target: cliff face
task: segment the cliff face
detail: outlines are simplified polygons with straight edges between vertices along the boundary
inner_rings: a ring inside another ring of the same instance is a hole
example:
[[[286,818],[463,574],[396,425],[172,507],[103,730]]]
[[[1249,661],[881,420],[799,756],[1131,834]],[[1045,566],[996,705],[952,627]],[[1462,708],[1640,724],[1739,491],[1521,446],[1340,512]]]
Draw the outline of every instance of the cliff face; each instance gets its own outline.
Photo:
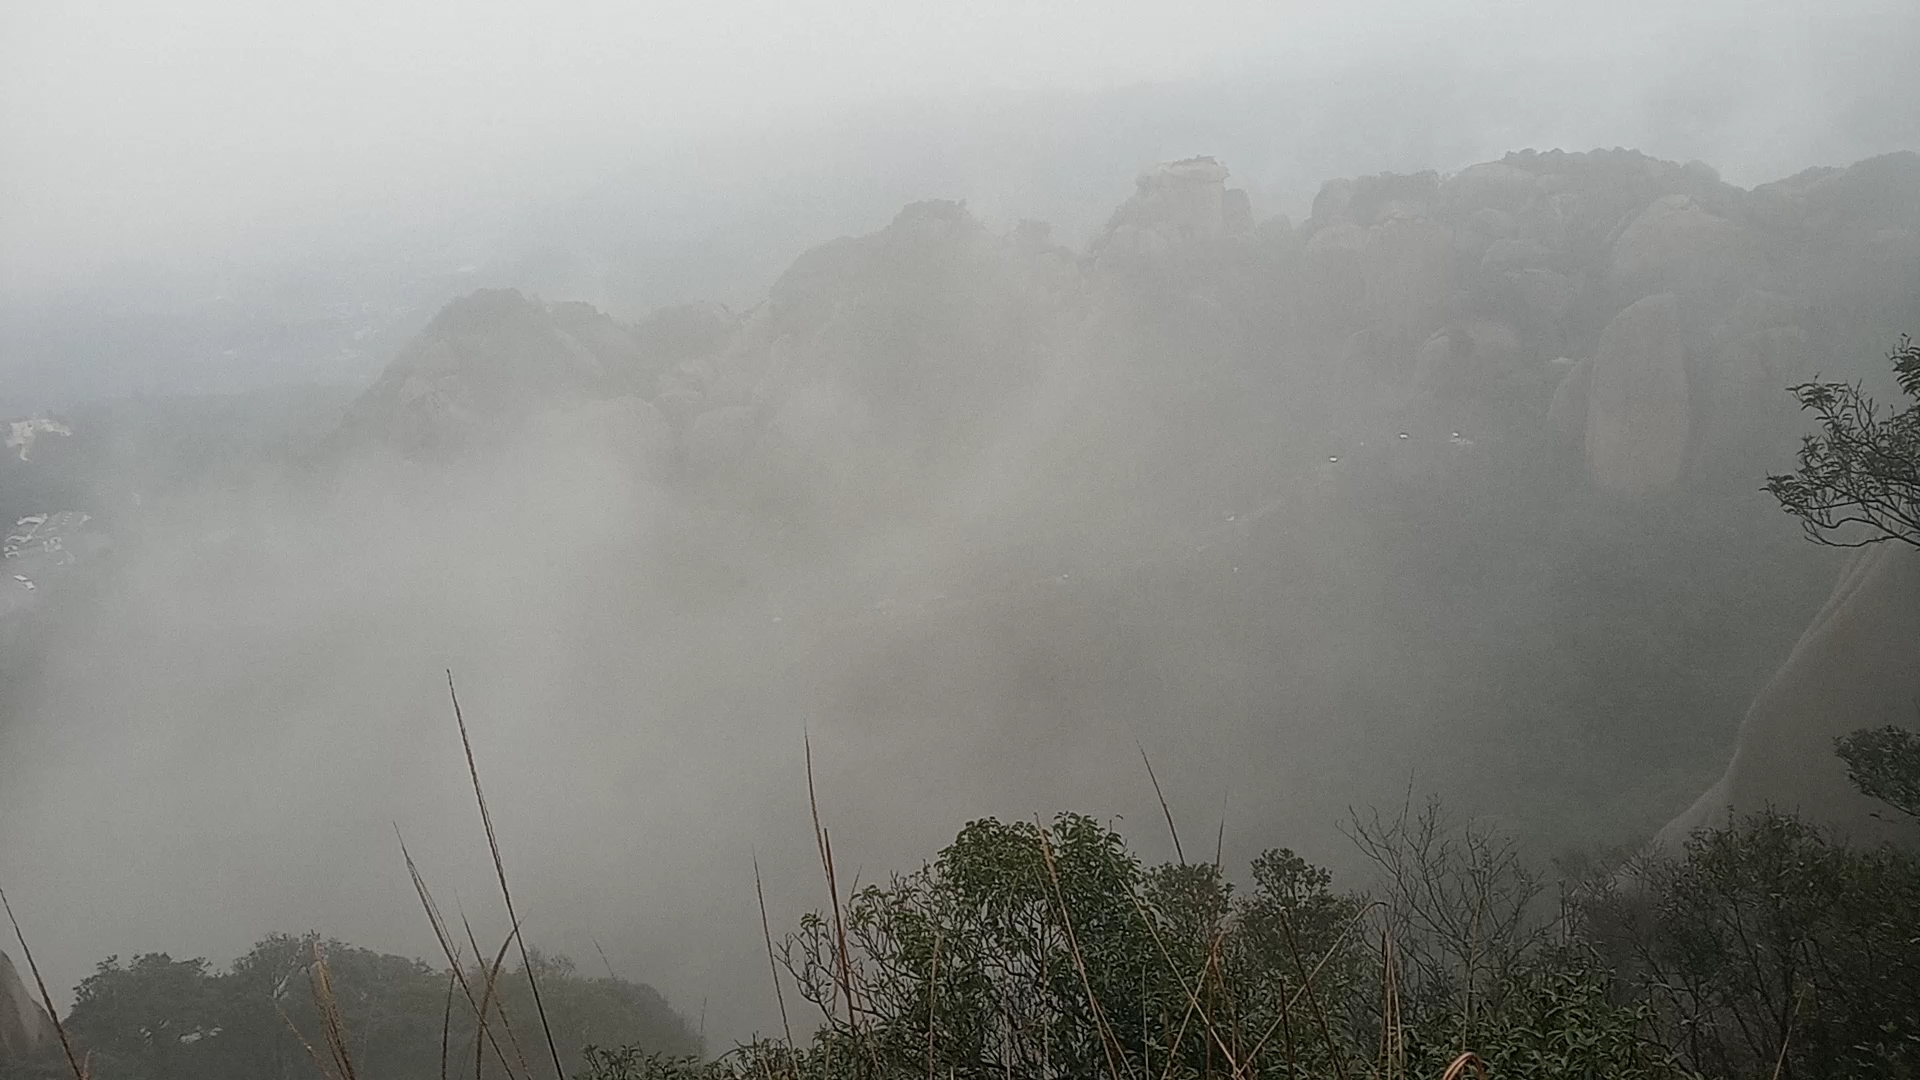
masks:
[[[968,609],[967,573],[1022,580],[1129,582],[1231,547],[1227,575],[1272,567],[1272,588],[1236,585],[1208,625],[1293,619],[1285,650],[1221,631],[1215,670],[1287,670],[1277,683],[1337,682],[1348,663],[1406,672],[1368,687],[1381,714],[1430,715],[1451,734],[1434,751],[1487,764],[1492,746],[1517,748],[1501,764],[1564,802],[1569,783],[1634,805],[1619,813],[1650,831],[1718,771],[1740,705],[1753,702],[1728,774],[1687,820],[1775,801],[1838,820],[1859,818],[1829,742],[1856,726],[1913,720],[1897,656],[1914,657],[1917,631],[1889,595],[1911,596],[1913,570],[1896,551],[1875,552],[1757,700],[1753,693],[1826,586],[1825,571],[1755,488],[1766,471],[1790,462],[1799,421],[1785,387],[1810,378],[1874,378],[1881,349],[1920,312],[1920,155],[1892,155],[1745,191],[1704,167],[1619,151],[1518,153],[1462,170],[1329,181],[1303,223],[1253,217],[1222,163],[1199,157],[1151,169],[1085,251],[1062,248],[1035,222],[1001,232],[957,202],[916,202],[879,230],[809,249],[745,312],[686,306],[626,326],[585,306],[484,291],[448,307],[350,411],[340,435],[427,455],[556,428],[645,462],[666,486],[739,517],[692,519],[690,546],[718,550],[751,533],[783,559],[796,534],[825,550],[864,551],[869,527],[924,528],[970,554],[894,575],[952,610]],[[1363,582],[1370,600],[1281,613],[1295,579],[1344,580]],[[1318,667],[1298,659],[1307,638],[1356,644]],[[1143,621],[1167,620],[1198,594],[1169,586]],[[1293,691],[1245,690],[1263,708]],[[868,586],[833,582],[818,592],[843,597]],[[1328,690],[1330,713],[1357,695]]]
[[[1676,484],[1687,461],[1690,418],[1689,381],[1674,294],[1666,293],[1637,300],[1607,324],[1590,375],[1584,453],[1593,480],[1605,491],[1634,495],[1663,490]]]
[[[1916,838],[1916,829],[1886,807],[1859,794],[1846,778],[1844,765],[1834,753],[1834,739],[1862,728],[1920,726],[1920,551],[1893,541],[1863,551],[1849,566],[1831,596],[1784,663],[1758,695],[1745,715],[1731,762],[1718,782],[1656,835],[1656,849],[1678,851],[1690,831],[1771,806],[1803,815],[1863,841]]]
[[[49,1048],[57,1037],[51,1020],[45,1010],[21,979],[12,962],[5,953],[0,952],[0,1066],[31,1056]]]

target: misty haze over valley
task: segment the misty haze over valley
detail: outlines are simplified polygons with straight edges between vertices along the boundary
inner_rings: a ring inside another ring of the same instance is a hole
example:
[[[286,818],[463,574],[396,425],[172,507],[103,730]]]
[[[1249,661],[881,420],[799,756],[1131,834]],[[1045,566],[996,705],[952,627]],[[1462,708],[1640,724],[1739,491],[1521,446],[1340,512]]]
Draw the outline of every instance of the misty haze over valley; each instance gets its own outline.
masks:
[[[724,15],[453,5],[281,15],[236,5],[0,12],[0,676],[0,883],[25,933],[0,945],[0,1078],[67,1075],[50,1020],[63,1014],[105,1078],[203,1075],[167,1056],[241,1036],[229,1020],[166,1036],[130,1020],[145,1066],[87,1023],[118,963],[161,951],[241,981],[255,944],[304,933],[426,963],[438,996],[446,963],[395,831],[476,964],[510,932],[448,689],[451,673],[527,945],[571,960],[554,985],[605,983],[654,1028],[579,1022],[592,1038],[711,1058],[744,1041],[841,1030],[772,990],[783,930],[936,857],[968,823],[1087,814],[1148,863],[1209,864],[1253,897],[1264,852],[1286,847],[1354,889],[1386,888],[1365,815],[1426,804],[1510,838],[1515,860],[1613,883],[1746,816],[1785,812],[1841,849],[1912,862],[1915,812],[1834,745],[1859,730],[1920,727],[1920,550],[1912,457],[1892,458],[1894,525],[1823,532],[1783,485],[1824,415],[1789,387],[1855,383],[1887,410],[1911,405],[1901,335],[1920,331],[1920,11],[1864,1],[1844,4],[1230,6],[1194,14],[1148,6],[723,5]],[[861,1036],[845,941],[819,978]],[[1087,1060],[1122,1076],[1126,1039],[1103,1028]],[[546,1005],[511,998],[530,1055]],[[1875,1075],[1825,1069],[1809,1034],[1791,1076]],[[1690,1064],[1734,1076],[1761,1051]],[[327,1073],[302,1056],[273,1076]]]

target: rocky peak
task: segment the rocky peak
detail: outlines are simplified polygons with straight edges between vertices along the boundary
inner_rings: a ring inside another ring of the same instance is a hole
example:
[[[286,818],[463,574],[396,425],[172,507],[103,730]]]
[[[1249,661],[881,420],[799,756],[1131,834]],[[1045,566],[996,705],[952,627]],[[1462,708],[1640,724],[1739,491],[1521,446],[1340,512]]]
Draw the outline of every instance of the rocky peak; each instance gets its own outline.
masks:
[[[1137,176],[1135,193],[1115,212],[1106,229],[1093,245],[1095,255],[1150,255],[1187,242],[1216,240],[1227,235],[1252,233],[1253,225],[1251,207],[1245,191],[1224,186],[1230,170],[1211,156],[1198,156],[1156,165]]]
[[[347,411],[342,430],[414,452],[442,447],[516,425],[541,406],[562,400],[632,392],[645,373],[639,346],[631,332],[587,304],[574,302],[547,304],[513,289],[488,289],[451,301],[414,340],[401,350],[378,380]]]

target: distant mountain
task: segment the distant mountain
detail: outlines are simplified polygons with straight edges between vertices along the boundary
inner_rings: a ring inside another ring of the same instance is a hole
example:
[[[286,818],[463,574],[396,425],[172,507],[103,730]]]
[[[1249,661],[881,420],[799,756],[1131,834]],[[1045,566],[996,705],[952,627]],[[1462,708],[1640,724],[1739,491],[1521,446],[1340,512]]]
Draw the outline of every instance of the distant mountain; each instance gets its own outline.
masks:
[[[1519,152],[1457,172],[1362,176],[1324,184],[1304,221],[1256,217],[1225,162],[1193,157],[1148,170],[1082,251],[1059,245],[1040,222],[994,229],[959,202],[910,203],[885,228],[807,250],[747,310],[683,305],[628,324],[580,303],[549,303],[512,289],[480,290],[445,307],[346,411],[330,445],[443,460],[510,449],[529,433],[561,428],[608,442],[694,507],[685,537],[719,581],[750,582],[803,547],[861,576],[820,590],[848,618],[964,619],[1009,605],[1069,620],[1152,591],[1152,617],[1194,626],[1189,645],[1240,676],[1245,700],[1315,700],[1324,708],[1439,717],[1426,763],[1502,762],[1516,783],[1482,796],[1493,810],[1534,813],[1549,792],[1580,791],[1610,808],[1551,826],[1580,832],[1596,817],[1650,832],[1706,785],[1741,711],[1817,605],[1831,570],[1754,491],[1766,469],[1789,460],[1799,426],[1786,385],[1815,376],[1873,378],[1887,342],[1920,322],[1920,156],[1900,153],[1743,190],[1708,168],[1618,150]],[[1306,618],[1325,640],[1369,640],[1390,669],[1361,692],[1311,681],[1360,657],[1303,661],[1292,622]],[[875,529],[924,537],[874,553]],[[782,607],[776,623],[828,617]]]

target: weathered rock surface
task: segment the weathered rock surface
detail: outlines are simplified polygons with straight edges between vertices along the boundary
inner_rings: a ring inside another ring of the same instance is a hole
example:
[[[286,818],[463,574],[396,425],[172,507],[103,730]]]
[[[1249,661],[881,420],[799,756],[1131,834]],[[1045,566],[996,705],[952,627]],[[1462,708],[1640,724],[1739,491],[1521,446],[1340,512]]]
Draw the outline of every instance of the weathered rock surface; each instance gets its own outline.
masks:
[[[1615,281],[1642,289],[1669,288],[1709,284],[1734,273],[1756,254],[1751,240],[1735,223],[1705,210],[1685,194],[1663,196],[1641,213],[1623,230],[1613,247],[1611,273]]]
[[[1847,568],[1832,595],[1745,714],[1734,755],[1724,775],[1695,804],[1660,830],[1653,844],[1658,851],[1676,852],[1694,829],[1723,824],[1728,814],[1743,815],[1774,806],[1842,831],[1859,842],[1915,837],[1917,831],[1894,812],[1857,792],[1846,777],[1844,764],[1834,753],[1834,739],[1862,728],[1916,725],[1915,701],[1920,701],[1920,550],[1890,541],[1859,553]]]
[[[45,1050],[53,1044],[57,1036],[51,1019],[36,997],[25,984],[8,956],[0,951],[0,1066],[19,1060]]]
[[[1141,174],[1136,181],[1136,192],[1115,212],[1104,237],[1094,243],[1096,254],[1113,243],[1136,254],[1158,251],[1186,241],[1215,239],[1230,233],[1251,233],[1253,226],[1251,207],[1245,192],[1224,187],[1230,171],[1212,157],[1201,156],[1157,165]]]
[[[448,305],[347,411],[341,427],[349,434],[382,442],[410,453],[507,436],[542,406],[570,398],[596,397],[630,391],[641,363],[640,347],[628,331],[586,304],[575,303],[544,304],[512,289],[478,291]]]
[[[1646,495],[1673,487],[1683,473],[1690,444],[1689,382],[1679,304],[1673,294],[1665,293],[1637,300],[1608,323],[1592,365],[1584,448],[1590,475],[1601,489],[1620,495]]]
[[[1470,392],[1488,387],[1525,361],[1520,337],[1511,326],[1493,320],[1477,319],[1446,328],[1435,333],[1422,344],[1414,358],[1413,382],[1416,386],[1438,392]]]

